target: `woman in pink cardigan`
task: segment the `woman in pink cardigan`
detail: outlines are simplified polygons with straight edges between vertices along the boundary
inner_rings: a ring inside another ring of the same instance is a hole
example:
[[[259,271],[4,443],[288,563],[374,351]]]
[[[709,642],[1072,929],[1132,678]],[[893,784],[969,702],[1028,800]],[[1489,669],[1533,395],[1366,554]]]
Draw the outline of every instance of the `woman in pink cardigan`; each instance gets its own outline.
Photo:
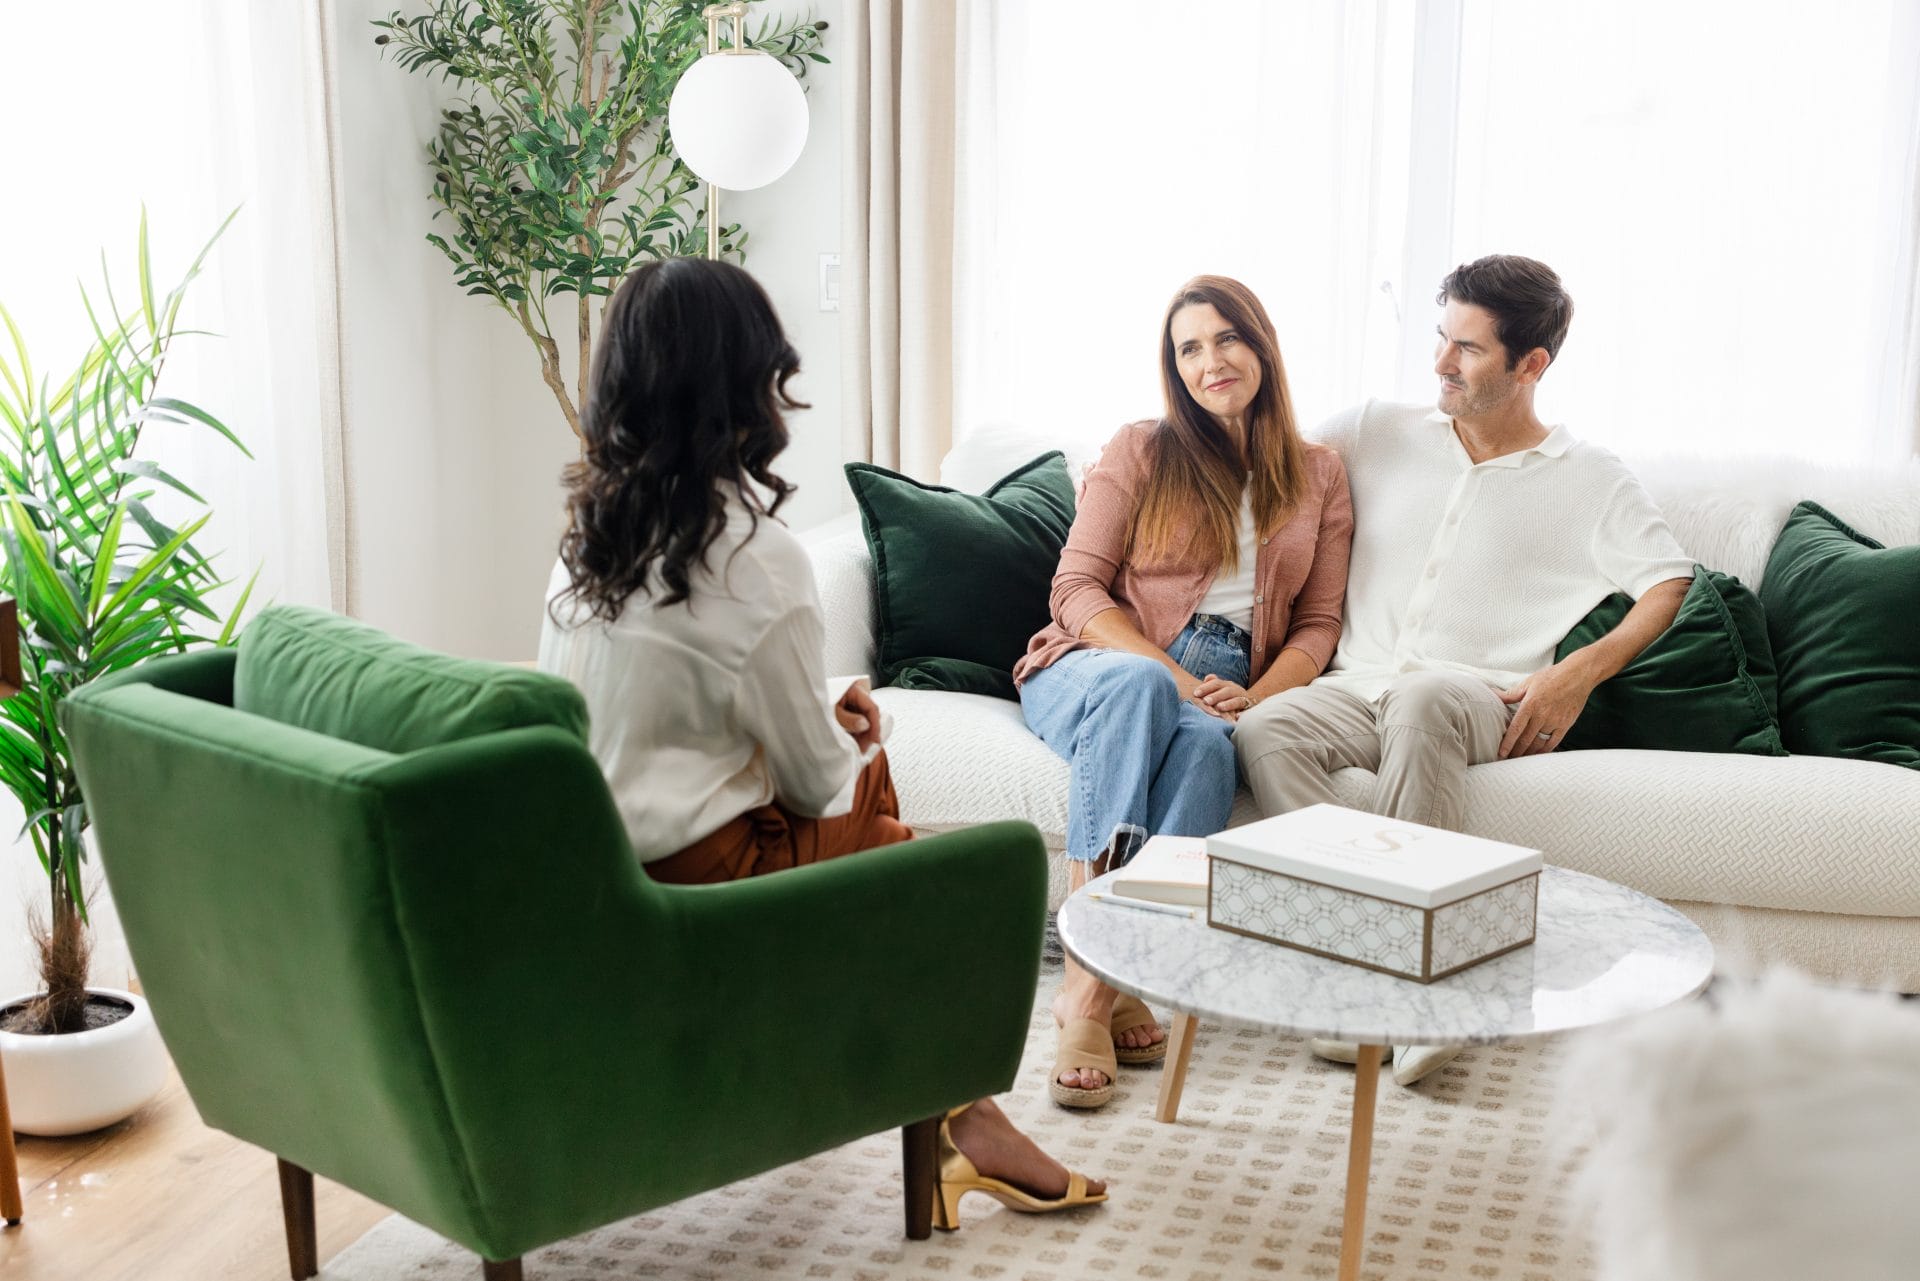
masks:
[[[1073,887],[1125,861],[1153,834],[1208,835],[1227,826],[1237,781],[1232,731],[1239,715],[1271,694],[1309,682],[1327,666],[1338,640],[1353,520],[1344,468],[1334,450],[1299,438],[1274,328],[1261,303],[1243,284],[1221,276],[1200,276],[1182,286],[1167,310],[1160,343],[1165,417],[1132,424],[1117,433],[1091,471],[1051,589],[1051,624],[1035,636],[1014,672],[1027,725],[1072,766],[1067,841]],[[1053,1011],[1062,1028],[1050,1092],[1064,1106],[1094,1108],[1110,1100],[1119,1062],[1146,1063],[1165,1056],[1165,1035],[1146,1006],[1102,984],[1070,960]]]

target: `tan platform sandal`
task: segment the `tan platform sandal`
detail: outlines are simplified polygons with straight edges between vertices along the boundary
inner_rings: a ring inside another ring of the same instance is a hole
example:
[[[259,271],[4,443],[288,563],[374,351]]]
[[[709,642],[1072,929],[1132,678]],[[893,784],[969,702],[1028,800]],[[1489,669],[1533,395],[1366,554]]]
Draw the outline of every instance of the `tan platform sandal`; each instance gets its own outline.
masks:
[[[1049,1091],[1054,1101],[1064,1107],[1087,1109],[1097,1108],[1111,1101],[1119,1068],[1108,1025],[1098,1020],[1082,1018],[1070,1021],[1061,1028],[1057,1044],[1056,1059],[1049,1080]],[[1069,1069],[1094,1068],[1107,1075],[1107,1085],[1091,1089],[1064,1085],[1058,1079],[1062,1071]]]
[[[1144,1026],[1155,1025],[1159,1022],[1148,1007],[1136,997],[1118,994],[1113,1009],[1110,1035],[1115,1038],[1123,1032]],[[1159,1061],[1166,1056],[1169,1041],[1163,1036],[1162,1040],[1144,1047],[1124,1046],[1114,1039],[1113,1052],[1118,1064],[1137,1066]],[[1062,1025],[1056,1013],[1056,1028]]]
[[[1105,1192],[1090,1194],[1087,1190],[1087,1177],[1079,1171],[1069,1171],[1069,1185],[1065,1195],[1054,1199],[1043,1199],[1006,1181],[981,1175],[969,1158],[957,1148],[951,1137],[949,1121],[971,1104],[953,1110],[943,1119],[938,1132],[939,1175],[933,1210],[933,1226],[944,1231],[953,1231],[959,1227],[958,1207],[962,1197],[971,1190],[987,1193],[1009,1208],[1024,1213],[1045,1213],[1097,1204],[1108,1199]]]
[[[1136,1028],[1157,1025],[1158,1021],[1149,1008],[1136,997],[1120,993],[1116,999],[1113,1010],[1111,1033],[1115,1039],[1114,1052],[1118,1063],[1136,1066],[1156,1062],[1164,1058],[1168,1050],[1168,1040],[1165,1036],[1159,1041],[1144,1047],[1131,1047],[1119,1044],[1117,1038],[1122,1033]]]

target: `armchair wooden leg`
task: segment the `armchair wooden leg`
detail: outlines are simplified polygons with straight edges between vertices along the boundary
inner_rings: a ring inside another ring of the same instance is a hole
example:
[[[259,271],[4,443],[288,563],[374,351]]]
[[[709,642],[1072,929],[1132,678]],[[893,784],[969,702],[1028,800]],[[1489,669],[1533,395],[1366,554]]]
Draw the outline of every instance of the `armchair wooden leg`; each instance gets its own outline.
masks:
[[[310,1172],[283,1159],[279,1159],[278,1166],[290,1270],[293,1281],[302,1281],[317,1275],[317,1239],[313,1176]]]
[[[522,1257],[497,1262],[483,1259],[483,1281],[523,1281]]]
[[[937,1116],[902,1127],[903,1176],[905,1200],[905,1225],[907,1238],[911,1240],[927,1240],[932,1234],[933,1199],[937,1194],[938,1135],[942,1117]]]

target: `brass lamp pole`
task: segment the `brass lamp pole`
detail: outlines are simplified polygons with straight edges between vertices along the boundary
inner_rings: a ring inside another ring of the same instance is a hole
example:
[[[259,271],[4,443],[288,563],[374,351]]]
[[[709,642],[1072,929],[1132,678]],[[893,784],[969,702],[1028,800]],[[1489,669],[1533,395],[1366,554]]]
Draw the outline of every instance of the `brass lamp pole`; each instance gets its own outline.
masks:
[[[721,55],[720,34],[722,23],[731,18],[733,27],[731,48],[723,52],[738,53],[746,50],[743,23],[748,8],[744,0],[733,0],[733,2],[711,4],[702,11],[708,27],[706,53],[710,55]],[[712,181],[706,180],[706,212],[707,220],[706,257],[717,260],[720,253],[719,186]]]

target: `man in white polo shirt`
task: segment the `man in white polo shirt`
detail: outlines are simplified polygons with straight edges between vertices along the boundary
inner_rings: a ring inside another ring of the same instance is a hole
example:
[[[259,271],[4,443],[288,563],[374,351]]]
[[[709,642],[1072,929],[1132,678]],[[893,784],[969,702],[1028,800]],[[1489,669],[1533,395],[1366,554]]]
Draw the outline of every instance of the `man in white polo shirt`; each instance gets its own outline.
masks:
[[[1534,411],[1535,388],[1566,338],[1573,302],[1545,263],[1499,254],[1459,267],[1442,282],[1435,371],[1440,379],[1438,409],[1370,401],[1334,417],[1319,433],[1345,460],[1356,518],[1341,641],[1327,673],[1310,684],[1273,695],[1240,717],[1234,738],[1244,773],[1265,814],[1336,800],[1333,771],[1358,766],[1376,774],[1371,811],[1457,831],[1461,823],[1466,769],[1472,764],[1551,751],[1561,743],[1596,687],[1636,657],[1676,616],[1693,566],[1632,474],[1609,452],[1540,422]],[[1622,591],[1637,602],[1613,632],[1555,662],[1558,642],[1601,600]],[[1394,1049],[1394,1079],[1408,1085],[1454,1056],[1455,1049],[1402,1046]],[[1351,1062],[1353,1046],[1316,1041],[1315,1052]]]

